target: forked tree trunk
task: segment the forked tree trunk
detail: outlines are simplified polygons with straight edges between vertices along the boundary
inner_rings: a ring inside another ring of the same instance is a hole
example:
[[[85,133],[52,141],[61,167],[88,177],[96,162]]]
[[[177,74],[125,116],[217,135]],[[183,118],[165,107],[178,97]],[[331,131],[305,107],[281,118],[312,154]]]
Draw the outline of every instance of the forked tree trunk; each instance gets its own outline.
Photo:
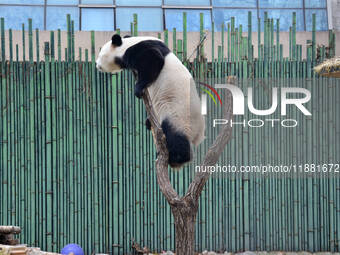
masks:
[[[184,197],[180,197],[174,189],[170,182],[168,174],[168,154],[165,137],[154,113],[147,90],[143,96],[144,103],[151,123],[153,137],[158,154],[156,162],[156,171],[157,181],[161,191],[167,200],[171,208],[171,211],[174,217],[176,241],[176,255],[195,255],[195,223],[198,210],[198,201],[204,186],[210,176],[210,172],[197,172]],[[219,157],[222,153],[231,136],[231,126],[225,125],[220,131],[220,132],[206,154],[201,165],[203,167],[215,165]],[[230,120],[232,117],[232,96],[226,89],[223,112],[225,119]],[[235,79],[232,77],[228,77],[228,83],[235,83]]]
[[[171,211],[174,217],[175,228],[176,242],[176,254],[194,254],[195,250],[194,251],[195,245],[195,226],[197,211],[192,208],[187,208],[179,207],[181,208],[173,207],[172,206]]]

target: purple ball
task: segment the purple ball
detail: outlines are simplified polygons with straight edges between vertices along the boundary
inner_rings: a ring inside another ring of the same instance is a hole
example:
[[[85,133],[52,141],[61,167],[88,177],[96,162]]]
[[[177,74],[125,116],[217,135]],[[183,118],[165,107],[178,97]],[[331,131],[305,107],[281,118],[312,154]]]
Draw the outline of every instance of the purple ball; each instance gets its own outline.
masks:
[[[77,244],[68,244],[61,250],[61,254],[67,255],[71,253],[73,253],[75,255],[84,255],[84,252],[82,248]]]

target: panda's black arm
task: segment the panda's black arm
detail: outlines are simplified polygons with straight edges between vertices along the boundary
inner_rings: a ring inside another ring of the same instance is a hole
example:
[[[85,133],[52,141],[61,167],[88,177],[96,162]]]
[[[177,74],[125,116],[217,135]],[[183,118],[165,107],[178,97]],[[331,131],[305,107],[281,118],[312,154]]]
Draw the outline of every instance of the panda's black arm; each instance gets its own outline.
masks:
[[[144,89],[146,88],[153,82],[157,79],[164,65],[164,58],[162,54],[159,49],[155,48],[147,48],[137,55],[132,65],[131,64],[132,69],[137,70],[138,75],[138,79],[135,88],[135,94],[138,98],[142,97]]]

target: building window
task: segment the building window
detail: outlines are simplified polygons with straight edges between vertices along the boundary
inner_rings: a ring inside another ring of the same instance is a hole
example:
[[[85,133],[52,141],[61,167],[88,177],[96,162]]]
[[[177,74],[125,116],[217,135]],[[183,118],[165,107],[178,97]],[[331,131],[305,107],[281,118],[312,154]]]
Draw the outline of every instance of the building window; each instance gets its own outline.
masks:
[[[105,31],[113,31],[114,29],[114,9],[112,8],[81,8],[81,30],[90,31],[88,30]]]
[[[34,28],[52,30],[59,29],[66,30],[66,14],[71,14],[71,19],[74,20],[75,30],[86,30],[111,31],[119,28],[123,31],[130,31],[130,25],[133,19],[133,13],[138,13],[138,31],[161,31],[165,29],[171,30],[175,28],[179,31],[183,30],[182,19],[183,12],[187,12],[188,31],[199,31],[200,25],[200,13],[204,13],[204,29],[210,30],[213,21],[218,32],[224,23],[226,31],[231,18],[235,16],[235,25],[243,24],[243,31],[248,31],[248,11],[252,11],[252,30],[257,31],[258,18],[263,18],[266,11],[269,18],[280,19],[280,30],[288,31],[292,21],[292,13],[297,12],[297,30],[312,30],[312,14],[316,12],[317,24],[317,30],[328,30],[327,5],[327,0],[242,0],[238,1],[232,0],[117,0],[0,0],[0,12],[5,19],[6,28],[21,29],[22,23],[27,23],[27,18],[32,18]]]
[[[200,13],[204,13],[204,29],[207,30],[211,30],[211,14],[209,10],[184,10],[187,14],[187,30],[190,31],[200,31]],[[165,16],[166,28],[170,30],[174,29],[175,27],[177,31],[183,31],[183,10],[179,9],[167,9],[169,10],[165,10]]]
[[[260,16],[261,20],[263,20],[266,12],[268,13],[268,18],[273,18],[274,20],[274,24],[276,24],[276,20],[280,18],[280,30],[283,31],[289,31],[289,29],[292,25],[292,21],[293,13],[294,11],[296,14],[296,27],[297,31],[301,31],[305,30],[304,27],[303,10],[301,9],[271,9],[267,10],[265,9],[261,9],[260,12]],[[264,24],[262,22],[262,29],[263,31],[263,26]]]
[[[258,19],[257,21],[258,13],[257,9],[244,9],[246,8],[238,9],[226,9],[220,8],[218,9],[214,9],[213,11],[214,21],[215,27],[217,31],[221,31],[222,26],[223,22],[225,26],[225,30],[227,30],[227,23],[230,23],[232,17],[235,17],[235,27],[237,27],[242,24],[242,30],[247,32],[248,28],[248,12],[251,11],[252,15],[252,29],[253,31],[257,31],[257,27]]]
[[[67,26],[66,15],[70,14],[72,20],[74,20],[74,24],[75,30],[78,30],[79,26],[79,8],[77,7],[65,7],[47,6],[46,9],[46,29],[49,30],[57,30],[55,29],[67,30]]]
[[[112,5],[114,4],[114,0],[81,0],[81,4],[90,5]]]
[[[156,6],[161,7],[162,5],[162,0],[128,0],[116,0],[116,3],[114,3],[118,6],[132,6],[130,7],[139,6]]]
[[[186,1],[180,0],[164,0],[164,5],[173,6],[210,6],[210,0],[184,0]]]
[[[121,8],[117,7],[116,12],[117,28],[119,28],[123,31],[130,31],[130,25],[133,20],[133,15],[135,12],[138,16],[138,31],[163,31],[163,18],[162,9],[160,8]]]
[[[0,5],[0,9],[1,17],[4,17],[5,21],[5,29],[9,29],[10,28],[15,30],[19,30],[22,29],[22,23],[27,24],[27,22],[28,18],[32,18],[32,26],[35,28],[44,29],[44,7],[42,6],[17,6],[13,7],[13,6]]]

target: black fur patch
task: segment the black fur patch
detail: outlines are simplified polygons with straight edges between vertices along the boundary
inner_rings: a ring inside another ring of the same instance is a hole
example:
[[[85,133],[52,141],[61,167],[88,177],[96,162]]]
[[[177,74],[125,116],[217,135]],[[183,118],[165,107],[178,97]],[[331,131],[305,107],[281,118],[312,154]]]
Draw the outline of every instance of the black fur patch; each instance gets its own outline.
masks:
[[[122,39],[120,35],[116,34],[112,36],[112,45],[117,46],[121,46],[122,44]]]
[[[149,130],[151,130],[151,123],[148,117],[145,121],[146,128]]]
[[[170,122],[167,119],[162,122],[161,126],[164,133],[166,137],[167,147],[167,148],[169,152],[169,165],[173,167],[177,167],[191,160],[191,152],[190,143],[188,139],[184,134],[177,131],[173,128]]]
[[[123,58],[117,57],[115,57],[114,61],[116,65],[120,66],[120,68],[125,69],[123,68],[127,68],[125,64],[122,59]]]
[[[135,88],[135,94],[137,97],[141,97],[143,93],[143,90],[156,80],[164,65],[164,59],[170,51],[165,44],[160,41],[154,40],[146,40],[138,43],[134,45],[127,49],[123,57],[122,56],[122,60],[126,68],[137,71],[138,79]]]

